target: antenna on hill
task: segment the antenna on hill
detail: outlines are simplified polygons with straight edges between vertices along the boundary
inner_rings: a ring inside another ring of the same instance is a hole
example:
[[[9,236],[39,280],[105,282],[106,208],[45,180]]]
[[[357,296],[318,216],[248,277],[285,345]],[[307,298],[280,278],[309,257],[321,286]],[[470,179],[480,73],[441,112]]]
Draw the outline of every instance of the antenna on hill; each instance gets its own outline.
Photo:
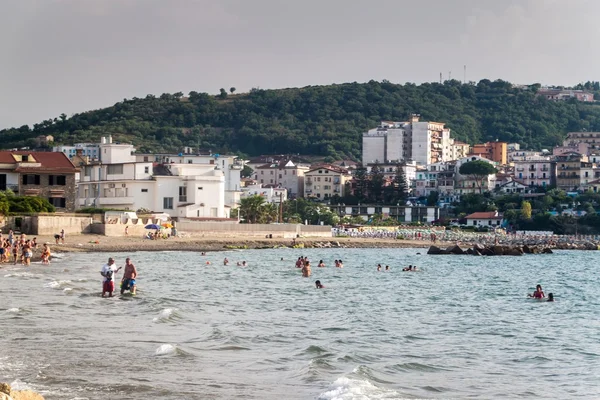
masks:
[[[442,72],[440,72],[440,82],[438,83],[442,84]]]
[[[464,77],[463,84],[466,84],[467,83],[466,79],[467,67],[468,66],[464,65]]]

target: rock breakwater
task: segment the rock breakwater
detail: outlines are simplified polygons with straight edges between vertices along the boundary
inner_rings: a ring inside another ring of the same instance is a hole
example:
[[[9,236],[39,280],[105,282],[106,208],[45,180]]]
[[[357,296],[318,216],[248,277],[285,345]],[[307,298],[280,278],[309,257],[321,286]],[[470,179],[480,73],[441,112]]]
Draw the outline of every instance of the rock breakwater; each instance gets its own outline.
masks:
[[[491,256],[521,256],[524,254],[551,254],[554,252],[549,247],[539,246],[530,246],[526,245],[522,246],[500,246],[502,245],[487,246],[476,244],[472,247],[464,250],[458,245],[450,246],[444,249],[436,246],[431,246],[426,254],[435,255],[443,255],[447,254],[462,255]]]

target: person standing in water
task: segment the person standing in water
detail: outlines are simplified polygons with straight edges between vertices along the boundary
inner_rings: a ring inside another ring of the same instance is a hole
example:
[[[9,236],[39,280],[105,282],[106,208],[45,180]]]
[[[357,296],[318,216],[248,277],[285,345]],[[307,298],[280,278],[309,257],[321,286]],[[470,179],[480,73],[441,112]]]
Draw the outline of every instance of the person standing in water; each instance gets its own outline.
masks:
[[[302,276],[305,277],[309,277],[311,274],[311,268],[309,260],[308,262],[307,260],[301,270],[302,272]]]
[[[108,259],[108,263],[104,265],[100,273],[104,277],[103,282],[102,298],[103,296],[104,298],[107,292],[110,298],[113,296],[113,292],[115,287],[114,282],[114,276],[122,267],[117,268],[114,260],[112,257]]]
[[[324,268],[325,266],[324,262],[322,261],[324,260],[320,260],[318,266],[318,268]]]
[[[539,283],[536,287],[536,290],[533,294],[529,294],[528,297],[532,297],[536,299],[540,299],[545,297],[545,295],[540,284]]]
[[[124,290],[129,290],[132,295],[136,295],[136,284],[137,270],[134,264],[130,262],[130,258],[126,258],[126,262],[125,267],[123,278],[121,284],[121,294],[124,294]]]
[[[316,280],[315,283],[315,285],[317,289],[321,289],[325,287],[321,284],[320,280]]]

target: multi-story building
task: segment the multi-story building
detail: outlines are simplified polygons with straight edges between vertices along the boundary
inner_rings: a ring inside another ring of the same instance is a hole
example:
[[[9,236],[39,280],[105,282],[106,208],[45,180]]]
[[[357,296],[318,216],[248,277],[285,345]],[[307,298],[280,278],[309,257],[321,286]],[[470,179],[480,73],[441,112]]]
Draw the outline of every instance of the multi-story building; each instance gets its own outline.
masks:
[[[24,196],[36,196],[45,198],[56,207],[57,211],[75,211],[75,175],[78,170],[73,164],[63,153],[45,152],[10,151],[0,151],[0,190],[13,190],[16,194]]]
[[[469,144],[450,138],[450,153],[449,160],[455,160],[469,156],[471,146]]]
[[[198,165],[204,165],[219,171],[224,175],[225,183],[225,205],[234,209],[239,202],[242,193],[241,172],[244,166],[244,162],[234,155],[226,155],[210,153],[204,154],[194,154],[190,152],[185,152],[178,154],[169,154],[165,153],[151,154],[136,154],[136,162],[151,162],[161,164],[175,164]]]
[[[555,185],[556,181],[556,163],[547,158],[540,159],[533,159],[514,162],[514,177],[527,186],[547,187]]]
[[[471,150],[471,155],[478,155],[484,157],[497,163],[501,165],[507,165],[507,143],[503,142],[496,141],[494,142],[487,142],[483,144],[474,144]]]
[[[452,160],[453,156],[464,151],[466,145],[461,142],[453,143],[450,137],[450,130],[444,127],[444,123],[420,121],[420,115],[413,114],[408,121],[401,122],[383,121],[380,126],[363,133],[363,145],[362,164],[366,165],[376,163],[385,164],[413,160],[420,165]]]
[[[589,164],[587,156],[575,152],[571,153],[566,153],[556,157],[556,187],[568,192],[571,191],[576,191],[580,188],[581,182],[581,169]]]
[[[371,173],[374,166],[376,165],[383,171],[384,177],[388,180],[393,180],[395,177],[397,172],[397,168],[400,167],[405,175],[406,180],[407,188],[411,188],[413,186],[416,176],[417,166],[416,162],[412,161],[403,162],[396,164],[367,164],[365,167],[367,168],[367,172]]]
[[[351,174],[344,168],[337,167],[332,165],[320,165],[312,168],[305,172],[304,177],[304,197],[307,198],[328,199],[335,195],[343,196],[345,184],[352,179]]]
[[[532,151],[516,150],[508,153],[507,157],[507,161],[510,163],[518,161],[537,160],[549,160],[551,155],[537,151]]]
[[[496,178],[496,173],[489,175],[481,181],[477,180],[472,177],[460,174],[460,167],[467,162],[478,161],[483,161],[488,163],[495,167],[497,166],[497,163],[484,157],[476,156],[471,156],[457,160],[456,159],[455,192],[458,196],[466,194],[477,193],[481,193],[493,190],[495,186]]]
[[[290,160],[283,160],[277,163],[269,163],[259,166],[254,169],[254,174],[253,178],[258,182],[256,183],[265,184],[276,185],[283,188],[286,188],[290,197],[295,198],[304,194],[304,174],[310,169],[308,166],[298,165]]]
[[[580,154],[585,154],[592,150],[600,150],[600,132],[571,132],[567,134],[567,138],[563,142],[564,147],[578,148],[579,143],[588,145],[580,150],[584,150]]]
[[[349,206],[337,204],[333,204],[328,207],[334,212],[342,217],[346,216],[361,217],[366,221],[375,215],[380,215],[387,218],[392,218],[398,221],[400,224],[417,222],[426,223],[430,223],[439,219],[439,207],[417,206],[406,206],[402,205],[392,206],[366,205],[359,205]]]
[[[103,139],[100,145],[100,160],[93,161],[83,167],[78,189],[78,206],[91,206],[132,210],[145,209],[155,212],[164,212],[175,218],[179,217],[196,218],[228,218],[231,207],[226,204],[226,172],[230,170],[234,176],[237,170],[237,181],[233,176],[231,180],[239,182],[239,174],[241,167],[232,168],[226,159],[224,165],[219,157],[206,158],[206,162],[193,162],[201,159],[189,159],[176,155],[139,155],[139,162],[132,145],[112,143],[111,137]]]
[[[77,155],[79,151],[80,156],[87,156],[92,160],[96,160],[100,158],[100,154],[99,144],[87,143],[77,143],[73,145],[62,145],[54,146],[52,149],[53,152],[62,152],[70,159]]]

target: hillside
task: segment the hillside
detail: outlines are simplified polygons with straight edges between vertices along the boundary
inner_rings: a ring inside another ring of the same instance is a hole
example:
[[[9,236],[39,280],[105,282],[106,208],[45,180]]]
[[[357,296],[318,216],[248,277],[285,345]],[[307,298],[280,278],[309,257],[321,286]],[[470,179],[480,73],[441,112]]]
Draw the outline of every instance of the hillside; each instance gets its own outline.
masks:
[[[420,113],[423,120],[446,122],[454,138],[471,143],[493,140],[521,143],[523,148],[540,149],[558,145],[569,131],[600,131],[600,104],[586,104],[571,100],[564,102],[552,102],[535,95],[536,85],[523,89],[513,88],[509,82],[483,80],[476,84],[464,84],[452,79],[443,83],[407,84],[403,85],[386,82],[351,83],[276,90],[253,89],[250,93],[244,94],[214,96],[204,93],[190,92],[187,97],[180,93],[125,100],[107,108],[77,114],[69,118],[65,115],[27,127],[0,130],[3,148],[34,146],[34,138],[39,135],[54,135],[56,143],[97,142],[102,135],[112,133],[116,140],[131,142],[141,151],[178,151],[183,146],[198,146],[218,152],[238,152],[248,155],[293,153],[318,155],[336,158],[360,158],[361,133],[384,120],[405,120],[410,113]]]

